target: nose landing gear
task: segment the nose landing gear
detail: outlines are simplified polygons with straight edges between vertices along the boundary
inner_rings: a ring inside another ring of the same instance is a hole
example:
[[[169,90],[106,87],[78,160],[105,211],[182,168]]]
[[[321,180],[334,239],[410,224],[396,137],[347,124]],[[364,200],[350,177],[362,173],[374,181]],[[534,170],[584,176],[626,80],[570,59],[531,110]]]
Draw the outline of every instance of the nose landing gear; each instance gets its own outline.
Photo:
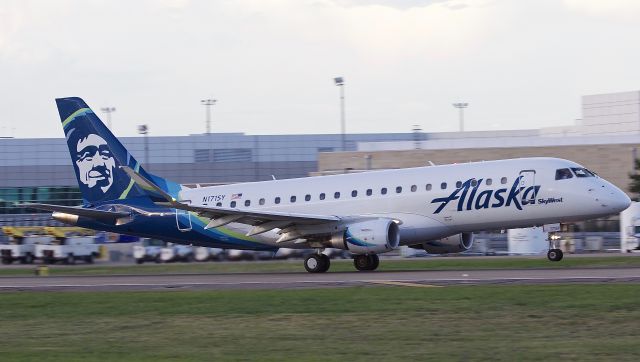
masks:
[[[559,235],[551,234],[553,235],[549,235],[549,250],[547,254],[548,259],[555,262],[563,259],[563,252],[559,247],[560,237]]]
[[[559,261],[563,259],[563,253],[561,249],[550,249],[547,254],[548,259],[551,261]]]

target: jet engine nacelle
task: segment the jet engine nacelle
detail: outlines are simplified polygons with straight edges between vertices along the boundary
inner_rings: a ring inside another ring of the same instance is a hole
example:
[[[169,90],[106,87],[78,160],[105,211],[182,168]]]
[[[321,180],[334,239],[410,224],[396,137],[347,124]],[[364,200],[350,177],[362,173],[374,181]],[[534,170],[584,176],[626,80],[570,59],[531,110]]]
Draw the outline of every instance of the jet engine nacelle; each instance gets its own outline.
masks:
[[[398,247],[400,239],[400,234],[398,225],[394,221],[387,219],[375,219],[359,222],[349,224],[343,232],[334,233],[330,241],[331,247],[347,250],[354,254],[374,254],[388,252]]]
[[[460,233],[444,238],[426,242],[421,245],[425,251],[431,254],[436,254],[459,253],[468,250],[472,247],[474,238],[473,233]]]

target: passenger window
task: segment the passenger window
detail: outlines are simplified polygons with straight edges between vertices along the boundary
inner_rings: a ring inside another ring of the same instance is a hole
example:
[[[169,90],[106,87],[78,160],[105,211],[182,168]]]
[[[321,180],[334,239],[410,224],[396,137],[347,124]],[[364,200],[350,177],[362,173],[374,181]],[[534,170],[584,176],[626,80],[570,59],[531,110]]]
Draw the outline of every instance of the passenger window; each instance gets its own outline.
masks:
[[[334,199],[339,199],[340,197],[340,192],[335,192],[334,195]]]
[[[387,193],[387,188],[385,187],[381,189],[381,193],[382,195],[386,195]]]
[[[231,201],[230,206],[231,208],[235,208],[236,206],[236,201]]]
[[[279,204],[281,202],[281,198],[280,197],[276,197],[274,201],[275,204]]]
[[[507,182],[507,177],[502,177],[501,180],[501,184],[506,184]]]
[[[456,188],[460,188],[462,187],[462,183],[461,181],[457,181],[456,184]]]
[[[397,186],[396,189],[396,193],[400,193],[402,192],[402,188],[401,186]]]
[[[297,202],[296,201],[296,196],[291,196],[290,198],[290,202],[293,203]]]
[[[245,207],[251,206],[250,205],[250,200],[245,200],[245,204],[244,202]]]
[[[357,191],[355,190],[354,190],[351,192],[351,196],[354,197],[358,196],[357,195]]]
[[[372,189],[367,189],[366,191],[366,195],[369,196],[373,195],[372,194]]]
[[[555,180],[560,180],[569,179],[573,177],[573,175],[569,169],[567,168],[562,168],[564,169],[560,169],[556,170]]]
[[[472,179],[471,181],[471,185],[472,187],[476,187],[478,185],[478,181],[476,179]]]
[[[427,184],[426,187],[426,191],[430,191],[432,189],[432,185],[431,184]]]
[[[486,185],[488,186],[492,185],[492,179],[490,178],[489,177],[486,181]]]
[[[447,184],[448,183],[445,182],[441,183],[441,189],[443,189],[443,190],[447,188]]]
[[[216,203],[217,208],[218,207],[222,207],[222,203],[221,202],[217,202],[219,203]]]
[[[320,201],[321,200],[324,200],[326,196],[325,193],[321,193],[319,196]]]
[[[264,198],[260,198],[259,201],[259,205],[263,205],[265,204],[265,200]]]
[[[411,192],[415,192],[417,191],[417,187],[416,185],[412,185],[411,188]]]
[[[309,201],[311,200],[311,196],[312,195],[308,194],[306,195],[305,196],[305,201]]]

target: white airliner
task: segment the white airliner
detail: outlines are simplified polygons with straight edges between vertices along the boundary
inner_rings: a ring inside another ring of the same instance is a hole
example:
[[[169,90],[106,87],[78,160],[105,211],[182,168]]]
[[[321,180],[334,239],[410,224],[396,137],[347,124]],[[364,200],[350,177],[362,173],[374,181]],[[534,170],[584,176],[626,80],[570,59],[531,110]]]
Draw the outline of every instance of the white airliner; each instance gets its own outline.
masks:
[[[630,199],[623,191],[580,165],[570,161],[556,158],[525,158],[391,170],[191,188],[175,184],[145,171],[80,98],[57,99],[61,117],[85,202],[84,207],[66,207],[40,204],[31,206],[54,211],[54,217],[65,222],[102,230],[163,239],[175,242],[213,247],[268,250],[279,248],[313,248],[318,250],[304,260],[306,270],[313,273],[328,271],[330,259],[320,252],[325,248],[346,249],[353,254],[357,270],[375,270],[379,263],[378,255],[405,245],[422,248],[429,253],[453,253],[467,251],[472,245],[474,231],[529,227],[586,220],[618,213],[630,206]],[[547,256],[554,261],[562,259],[562,251],[551,247]],[[86,181],[93,176],[96,181]]]

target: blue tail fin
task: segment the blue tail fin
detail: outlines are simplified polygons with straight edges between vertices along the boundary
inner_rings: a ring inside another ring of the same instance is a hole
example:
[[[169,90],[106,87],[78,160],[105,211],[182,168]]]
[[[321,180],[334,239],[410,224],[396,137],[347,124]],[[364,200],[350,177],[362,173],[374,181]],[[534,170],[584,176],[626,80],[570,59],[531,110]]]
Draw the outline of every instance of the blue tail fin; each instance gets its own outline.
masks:
[[[132,198],[144,196],[153,196],[139,186],[119,166],[128,166],[151,180],[169,194],[176,195],[180,186],[167,180],[152,175],[144,171],[140,165],[81,98],[72,97],[56,99],[58,109],[80,190],[85,204],[94,204],[112,200]]]

